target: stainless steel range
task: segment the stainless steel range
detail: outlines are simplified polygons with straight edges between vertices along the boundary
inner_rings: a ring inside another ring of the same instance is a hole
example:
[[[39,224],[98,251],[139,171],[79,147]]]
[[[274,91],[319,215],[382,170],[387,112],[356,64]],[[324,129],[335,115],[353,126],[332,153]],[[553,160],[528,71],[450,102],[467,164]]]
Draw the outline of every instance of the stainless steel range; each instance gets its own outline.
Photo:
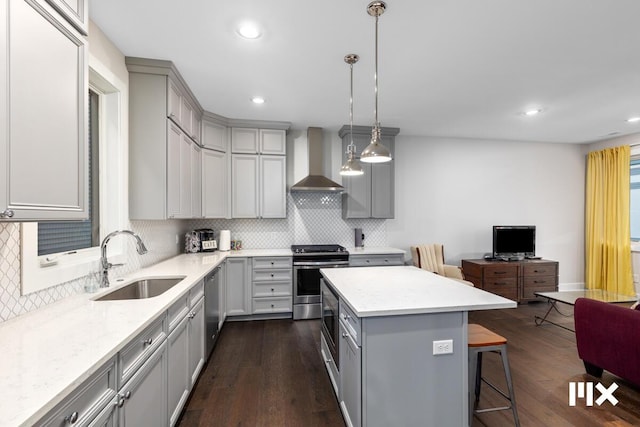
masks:
[[[320,280],[321,276],[319,269],[326,268],[348,267],[349,262],[349,253],[343,246],[337,245],[292,245],[293,259],[293,320],[321,318]]]

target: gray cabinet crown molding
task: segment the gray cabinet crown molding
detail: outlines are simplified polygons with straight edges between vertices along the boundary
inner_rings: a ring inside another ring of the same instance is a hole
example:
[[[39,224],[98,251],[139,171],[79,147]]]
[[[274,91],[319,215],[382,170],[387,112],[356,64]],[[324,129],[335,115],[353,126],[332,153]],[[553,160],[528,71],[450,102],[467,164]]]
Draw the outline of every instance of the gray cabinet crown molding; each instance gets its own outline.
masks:
[[[353,126],[353,135],[371,135],[372,126]],[[400,128],[390,127],[381,127],[381,136],[386,137],[384,136],[394,137],[398,135],[400,131]],[[338,133],[339,137],[342,138],[350,133],[350,125],[343,125],[340,129]]]
[[[131,57],[125,57],[125,62],[127,69],[130,73],[132,72],[159,75],[168,76],[178,85],[183,94],[187,94],[190,101],[197,109],[200,115],[202,115],[204,110],[198,100],[192,92],[184,79],[181,75],[173,62],[168,60],[161,60],[145,58]]]

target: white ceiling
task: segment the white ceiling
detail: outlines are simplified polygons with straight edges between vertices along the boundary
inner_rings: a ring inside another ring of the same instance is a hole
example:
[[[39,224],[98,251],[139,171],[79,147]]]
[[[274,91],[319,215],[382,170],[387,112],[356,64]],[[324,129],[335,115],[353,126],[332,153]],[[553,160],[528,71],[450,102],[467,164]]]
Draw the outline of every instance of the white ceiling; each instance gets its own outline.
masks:
[[[382,126],[400,127],[402,135],[439,136],[578,143],[589,142],[640,131],[640,123],[628,124],[625,119],[640,115],[640,0],[388,0],[386,13],[380,17],[379,84],[379,116]],[[362,58],[354,67],[354,123],[361,126],[373,124],[374,19],[366,13],[368,0],[231,0],[90,0],[90,17],[125,55],[173,60],[204,109],[229,118],[290,121],[298,130],[314,125],[335,131],[349,120],[349,66],[342,61],[345,54],[356,53]],[[234,28],[242,20],[256,21],[264,34],[257,40],[241,40]],[[518,113],[531,108],[544,108],[543,114],[529,118]],[[248,101],[254,94],[266,97],[266,103],[259,106]]]

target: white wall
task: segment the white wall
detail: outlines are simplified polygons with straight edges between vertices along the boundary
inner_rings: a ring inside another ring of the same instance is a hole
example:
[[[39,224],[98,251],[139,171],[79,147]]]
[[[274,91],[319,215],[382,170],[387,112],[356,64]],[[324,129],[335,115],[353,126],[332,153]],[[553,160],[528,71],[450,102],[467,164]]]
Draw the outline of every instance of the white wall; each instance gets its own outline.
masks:
[[[478,258],[492,250],[492,225],[537,225],[536,254],[545,258],[559,261],[559,280],[562,288],[581,286],[584,281],[584,191],[586,146],[571,144],[556,144],[403,136],[396,137],[395,157],[396,167],[396,219],[387,221],[388,245],[408,250],[412,244],[439,242],[444,243],[446,262],[459,265],[462,258]]]

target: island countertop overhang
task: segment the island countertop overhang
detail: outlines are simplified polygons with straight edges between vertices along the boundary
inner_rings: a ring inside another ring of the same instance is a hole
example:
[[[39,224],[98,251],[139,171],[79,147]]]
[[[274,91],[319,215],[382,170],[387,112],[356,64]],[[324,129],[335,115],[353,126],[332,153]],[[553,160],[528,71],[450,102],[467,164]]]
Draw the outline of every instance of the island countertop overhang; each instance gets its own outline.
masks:
[[[358,317],[374,317],[434,313],[516,308],[518,303],[503,297],[487,292],[412,266],[395,266],[391,267],[361,267],[321,269],[324,278]]]

